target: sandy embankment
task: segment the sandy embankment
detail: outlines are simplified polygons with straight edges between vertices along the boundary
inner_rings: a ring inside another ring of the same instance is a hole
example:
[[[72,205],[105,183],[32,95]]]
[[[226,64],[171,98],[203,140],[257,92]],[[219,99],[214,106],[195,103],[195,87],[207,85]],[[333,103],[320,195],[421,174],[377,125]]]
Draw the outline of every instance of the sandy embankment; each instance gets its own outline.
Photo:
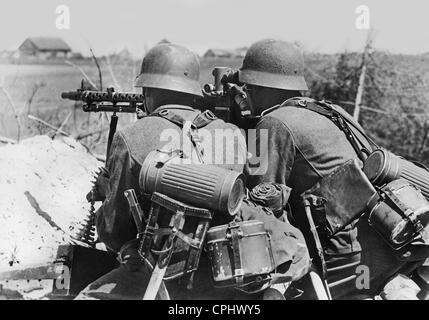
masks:
[[[91,189],[92,174],[103,164],[90,155],[80,144],[70,138],[64,138],[52,140],[47,136],[37,136],[22,141],[20,144],[0,147],[0,272],[48,263],[52,261],[55,257],[57,246],[68,242],[69,238],[77,233],[81,222],[87,215],[90,207],[84,195]]]

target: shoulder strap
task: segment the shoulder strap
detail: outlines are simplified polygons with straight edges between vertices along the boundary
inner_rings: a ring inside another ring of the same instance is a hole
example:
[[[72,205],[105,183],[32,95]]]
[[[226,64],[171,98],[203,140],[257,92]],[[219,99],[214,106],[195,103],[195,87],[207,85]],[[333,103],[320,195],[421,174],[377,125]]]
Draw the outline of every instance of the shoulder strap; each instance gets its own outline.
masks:
[[[175,124],[181,128],[183,128],[183,127],[185,123],[185,119],[171,110],[165,109],[164,109],[157,112],[151,113],[149,116],[161,117]]]
[[[379,149],[380,147],[364,132],[362,127],[350,116],[342,114],[341,112],[336,109],[339,108],[343,111],[343,109],[337,105],[335,105],[328,101],[324,100],[320,101],[317,101],[318,104],[322,104],[327,106],[335,110],[342,116],[344,120],[363,136],[368,142],[370,144],[376,149]],[[344,113],[346,113],[345,110]]]
[[[207,125],[213,121],[217,119],[217,118],[211,111],[207,110],[197,114],[192,121],[190,131],[189,129],[188,135],[196,152],[199,159],[201,163],[204,163],[203,158],[204,153],[200,143],[201,139],[198,134],[197,130]],[[171,110],[163,109],[158,112],[150,114],[150,116],[156,116],[161,117],[175,124],[183,129],[186,121],[183,117]]]
[[[287,100],[278,106],[277,108],[282,107],[292,106],[304,108],[310,110],[328,118],[343,132],[355,151],[361,161],[365,161],[368,156],[370,152],[351,129],[349,125],[351,125],[361,134],[367,139],[369,143],[376,145],[358,126],[348,119],[333,107],[333,105],[326,101],[317,101],[313,99],[309,98],[298,97]]]
[[[205,110],[204,112],[200,113],[198,113],[196,117],[193,119],[192,123],[195,127],[195,128],[199,129],[206,126],[207,125],[213,121],[219,119],[209,110]]]
[[[164,109],[157,112],[151,114],[148,116],[156,116],[161,117],[175,124],[182,129],[186,121],[183,117],[174,112],[173,110]],[[199,112],[196,116],[192,121],[192,127],[199,129],[206,126],[213,121],[218,119],[210,110],[206,110],[203,112]]]

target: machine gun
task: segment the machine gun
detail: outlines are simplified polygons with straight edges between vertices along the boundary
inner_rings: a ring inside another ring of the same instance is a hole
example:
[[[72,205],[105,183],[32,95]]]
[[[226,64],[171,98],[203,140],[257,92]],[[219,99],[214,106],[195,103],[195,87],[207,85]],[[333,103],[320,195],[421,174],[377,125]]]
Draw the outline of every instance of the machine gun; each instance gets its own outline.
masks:
[[[118,119],[117,113],[135,113],[138,118],[142,118],[145,114],[143,110],[144,109],[143,104],[144,98],[142,94],[132,93],[127,93],[115,92],[113,87],[108,87],[106,92],[91,90],[86,83],[82,79],[81,88],[75,91],[61,93],[61,97],[65,99],[84,102],[82,108],[84,112],[112,112],[110,124],[108,141],[106,155],[106,160],[109,154],[111,143],[117,127]]]
[[[77,91],[65,92],[61,94],[61,98],[77,101],[85,102],[83,109],[84,112],[102,112],[125,113],[138,113],[138,110],[142,110],[143,104],[143,95],[135,93],[126,93],[116,92],[111,87],[105,92],[91,90],[79,89]]]
[[[196,108],[202,110],[209,109],[218,117],[227,122],[235,124],[241,128],[246,129],[251,127],[255,118],[251,116],[251,112],[246,99],[246,95],[241,86],[238,80],[238,73],[232,69],[227,67],[215,67],[212,73],[214,80],[213,84],[205,84],[202,91],[204,97],[196,101]],[[82,107],[84,112],[109,112],[113,113],[111,117],[108,141],[106,153],[106,160],[109,153],[112,140],[116,131],[118,119],[117,113],[135,113],[138,119],[145,117],[144,108],[144,94],[115,92],[114,88],[110,87],[105,91],[97,91],[82,79],[81,88],[75,91],[65,92],[61,93],[61,98],[76,101],[80,101],[84,103]]]

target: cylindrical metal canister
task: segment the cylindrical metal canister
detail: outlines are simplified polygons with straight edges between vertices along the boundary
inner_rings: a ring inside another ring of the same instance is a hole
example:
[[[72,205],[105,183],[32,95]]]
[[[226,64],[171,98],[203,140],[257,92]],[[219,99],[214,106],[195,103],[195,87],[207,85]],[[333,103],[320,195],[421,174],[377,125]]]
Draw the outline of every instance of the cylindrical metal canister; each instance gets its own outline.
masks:
[[[429,202],[423,196],[419,190],[409,182],[403,179],[399,179],[391,182],[382,188],[380,195],[375,197],[367,204],[370,211],[369,219],[369,223],[393,248],[398,249],[410,242],[421,228],[427,225],[429,217]]]
[[[238,212],[245,194],[245,188],[244,177],[242,173],[211,165],[199,164],[187,164],[182,161],[176,161],[172,160],[163,162],[158,151],[153,151],[148,155],[143,164],[141,169],[139,182],[143,192],[149,194],[156,192],[162,193],[173,198],[191,205],[208,209],[226,212],[232,215]]]
[[[423,195],[429,200],[429,171],[422,167],[416,165],[411,162],[400,157],[384,149],[378,149],[369,156],[365,162],[363,170],[371,182],[378,186],[381,186],[394,180],[402,178],[408,181],[421,190]]]
[[[234,255],[240,255],[241,267],[240,274],[244,279],[244,284],[249,280],[254,280],[255,277],[270,273],[274,268],[274,263],[272,253],[271,244],[263,222],[256,220],[250,220],[248,221],[239,222],[233,227],[230,225],[223,225],[210,228],[207,234],[206,250],[209,258],[212,271],[213,280],[216,286],[223,287],[236,286],[236,275],[237,270],[234,264]],[[235,227],[239,229],[240,237],[237,248],[233,248],[231,236],[231,228]],[[232,252],[237,249],[240,252]]]

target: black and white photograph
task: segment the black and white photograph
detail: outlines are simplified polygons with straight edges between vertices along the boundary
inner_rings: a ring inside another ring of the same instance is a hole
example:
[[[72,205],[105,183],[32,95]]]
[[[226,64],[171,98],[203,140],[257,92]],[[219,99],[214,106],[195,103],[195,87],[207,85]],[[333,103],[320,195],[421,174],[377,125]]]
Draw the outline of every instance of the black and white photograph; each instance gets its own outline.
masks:
[[[211,318],[243,315],[249,318],[266,315],[271,306],[280,310],[303,300],[429,300],[429,35],[429,5],[426,1],[348,0],[120,0],[2,0],[0,4],[0,300],[151,300],[171,300],[165,304],[153,304],[160,316],[185,316],[189,318]]]

